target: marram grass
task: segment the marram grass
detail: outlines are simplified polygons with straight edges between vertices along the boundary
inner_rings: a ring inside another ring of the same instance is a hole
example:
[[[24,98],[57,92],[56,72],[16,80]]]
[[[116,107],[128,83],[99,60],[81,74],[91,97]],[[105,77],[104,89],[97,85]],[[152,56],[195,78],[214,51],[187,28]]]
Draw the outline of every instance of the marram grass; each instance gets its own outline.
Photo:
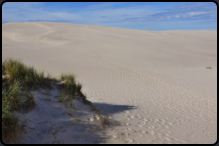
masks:
[[[52,78],[50,74],[45,75],[44,71],[38,72],[34,68],[25,65],[21,62],[17,60],[11,59],[7,59],[2,62],[2,138],[3,142],[9,142],[13,141],[19,137],[19,133],[22,128],[18,125],[19,120],[19,116],[15,116],[14,111],[21,112],[28,112],[35,107],[34,96],[31,91],[36,90],[42,88],[47,89],[51,89],[54,82],[61,81],[64,83],[58,86],[59,92],[60,102],[71,101],[69,108],[73,107],[74,100],[80,96],[84,103],[84,104],[88,105],[91,110],[95,113],[99,114],[99,110],[98,110],[92,105],[90,101],[88,101],[81,91],[82,86],[75,83],[75,76],[69,73],[61,74],[60,79]],[[107,123],[106,119],[101,119],[100,125]],[[47,91],[46,94],[50,95]],[[78,120],[80,119],[75,119]]]

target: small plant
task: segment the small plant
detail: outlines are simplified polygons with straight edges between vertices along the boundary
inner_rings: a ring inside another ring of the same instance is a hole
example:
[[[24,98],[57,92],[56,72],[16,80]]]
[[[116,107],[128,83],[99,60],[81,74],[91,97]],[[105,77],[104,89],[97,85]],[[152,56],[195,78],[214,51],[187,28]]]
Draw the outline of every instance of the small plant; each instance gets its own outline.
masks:
[[[63,102],[67,100],[68,100],[68,96],[64,93],[66,92],[60,92],[60,96],[59,94],[60,99],[59,102]]]
[[[77,117],[76,116],[75,121],[79,121],[81,120]]]
[[[102,118],[100,120],[101,127],[102,126],[106,125],[108,121],[106,120],[108,119]]]
[[[74,103],[74,100],[71,100],[71,102],[69,106],[70,109],[73,105]]]
[[[24,98],[23,96],[24,102],[23,101],[20,107],[20,109],[24,111],[24,112],[28,112],[32,110],[35,106],[36,104],[34,100],[34,96],[32,92],[28,91],[25,91],[24,96],[23,94]]]
[[[66,99],[67,98],[62,96],[59,101],[60,102],[62,102],[66,100]]]
[[[205,68],[209,69],[212,69],[210,66]]]
[[[77,98],[80,92],[81,86],[80,84],[76,84],[75,81],[75,76],[69,73],[67,74],[61,74],[60,79],[60,80],[64,82],[64,83],[58,86],[58,87],[60,90],[60,94],[61,100],[59,101],[63,102],[61,101],[73,100]],[[73,104],[73,102],[71,102],[70,106],[74,105]]]

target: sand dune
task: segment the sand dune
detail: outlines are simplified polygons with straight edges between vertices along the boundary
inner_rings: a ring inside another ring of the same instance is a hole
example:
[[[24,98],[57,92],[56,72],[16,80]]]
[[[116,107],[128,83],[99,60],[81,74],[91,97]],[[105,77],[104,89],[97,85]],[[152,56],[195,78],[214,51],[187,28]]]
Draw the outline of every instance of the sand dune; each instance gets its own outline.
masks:
[[[93,104],[100,108],[105,114],[122,123],[112,131],[106,131],[108,137],[101,143],[208,143],[215,143],[217,139],[217,31],[155,31],[137,30],[100,26],[75,24],[65,23],[43,22],[28,22],[26,23],[6,23],[2,25],[2,58],[5,59],[9,57],[22,60],[25,64],[32,65],[38,69],[44,69],[53,75],[57,76],[64,72],[71,72],[75,74],[77,81],[82,84],[82,91]],[[209,66],[213,69],[205,69]],[[96,141],[90,141],[96,143]]]

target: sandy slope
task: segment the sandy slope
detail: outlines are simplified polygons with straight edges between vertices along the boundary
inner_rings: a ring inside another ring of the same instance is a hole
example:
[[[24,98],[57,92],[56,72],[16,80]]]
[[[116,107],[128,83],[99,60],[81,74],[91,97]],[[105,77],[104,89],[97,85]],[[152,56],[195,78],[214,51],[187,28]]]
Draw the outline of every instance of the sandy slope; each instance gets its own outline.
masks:
[[[83,85],[82,90],[89,100],[106,114],[123,124],[112,131],[106,131],[108,138],[104,139],[104,143],[215,143],[217,138],[217,31],[149,31],[126,29],[110,27],[61,23],[39,22],[29,22],[27,23],[7,23],[2,25],[2,58],[5,59],[9,57],[21,59],[26,64],[32,65],[38,69],[44,69],[56,76],[63,72],[72,72],[77,76],[76,80]],[[210,65],[213,69],[205,69]]]
[[[110,136],[110,132],[115,131],[112,127],[118,126],[119,123],[112,121],[111,117],[107,117],[103,115],[103,118],[108,118],[109,120],[107,124],[103,125],[99,124],[101,120],[98,114],[93,113],[91,109],[94,109],[89,105],[85,105],[82,99],[80,96],[73,100],[73,106],[70,107],[71,101],[61,102],[59,96],[59,91],[54,83],[52,90],[47,90],[41,89],[36,91],[32,91],[34,97],[35,105],[33,109],[27,113],[25,112],[15,112],[16,115],[19,115],[21,122],[17,123],[21,125],[20,136],[13,142],[5,141],[5,143],[30,144],[81,144],[100,143],[104,143],[104,140]],[[106,134],[106,131],[109,131],[109,134]],[[114,142],[119,142],[118,140]]]

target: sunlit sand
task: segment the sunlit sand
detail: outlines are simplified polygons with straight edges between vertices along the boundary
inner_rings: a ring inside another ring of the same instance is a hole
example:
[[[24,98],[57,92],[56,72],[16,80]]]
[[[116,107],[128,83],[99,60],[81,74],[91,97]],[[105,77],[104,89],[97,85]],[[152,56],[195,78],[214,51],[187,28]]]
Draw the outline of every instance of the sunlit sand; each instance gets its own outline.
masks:
[[[171,31],[154,31],[127,29],[112,27],[49,22],[27,22],[23,23],[8,23],[2,24],[2,60],[9,58],[19,59],[28,65],[32,65],[37,69],[46,71],[50,73],[55,77],[64,72],[76,74],[76,79],[82,86],[82,93],[105,115],[121,124],[104,130],[99,130],[94,128],[99,121],[88,109],[85,109],[82,117],[83,125],[75,126],[69,124],[68,117],[65,107],[54,101],[51,102],[38,100],[40,106],[31,112],[34,113],[38,110],[48,109],[51,112],[44,112],[44,117],[39,117],[34,114],[29,113],[27,117],[31,119],[27,124],[30,128],[35,128],[35,131],[31,130],[25,134],[25,139],[20,143],[142,143],[146,144],[155,143],[215,143],[217,139],[217,31],[187,31],[183,30]],[[51,118],[52,113],[56,116],[63,116],[63,121],[55,121],[53,127],[45,123],[41,125],[34,125],[33,120],[36,122],[45,122],[46,117]],[[61,108],[56,110],[52,111],[56,106]],[[48,125],[51,129],[46,128]],[[78,116],[77,114],[72,120]],[[86,110],[89,114],[86,115]],[[57,125],[64,128],[59,128]]]

